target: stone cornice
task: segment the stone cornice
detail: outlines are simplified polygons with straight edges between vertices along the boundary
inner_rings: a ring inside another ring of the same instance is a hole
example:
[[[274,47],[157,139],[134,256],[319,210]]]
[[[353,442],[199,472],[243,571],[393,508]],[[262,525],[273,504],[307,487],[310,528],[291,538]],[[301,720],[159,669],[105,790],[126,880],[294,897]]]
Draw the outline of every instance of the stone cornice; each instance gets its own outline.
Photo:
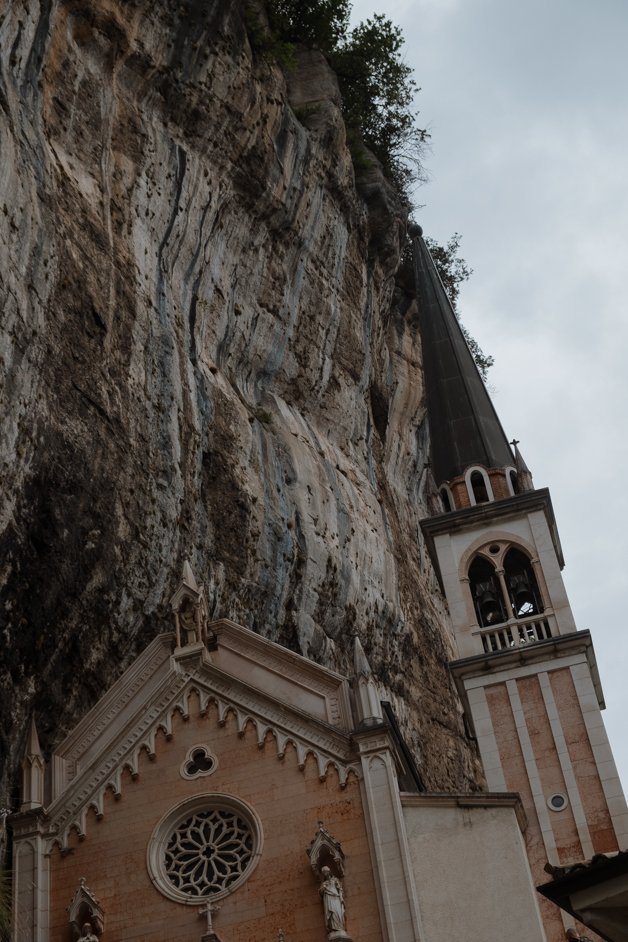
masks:
[[[528,822],[519,793],[479,792],[477,793],[425,793],[419,794],[401,793],[401,802],[403,807],[412,807],[423,808],[427,807],[492,808],[510,808],[514,809],[521,832],[525,833]]]
[[[174,640],[173,633],[163,633],[156,637],[89,712],[83,718],[55,751],[55,755],[70,763],[70,775],[74,772],[77,763],[95,740],[100,739],[110,724],[137,695],[143,699],[146,695],[146,685],[160,667],[165,666],[169,671],[169,660]]]
[[[489,654],[485,653],[449,662],[449,668],[453,676],[460,695],[466,700],[464,680],[468,678],[490,676],[492,684],[498,682],[501,674],[514,668],[525,668],[529,666],[536,673],[546,661],[548,670],[557,669],[561,658],[581,654],[585,655],[590,670],[600,709],[604,709],[605,705],[590,631],[585,629],[569,633],[515,648]]]

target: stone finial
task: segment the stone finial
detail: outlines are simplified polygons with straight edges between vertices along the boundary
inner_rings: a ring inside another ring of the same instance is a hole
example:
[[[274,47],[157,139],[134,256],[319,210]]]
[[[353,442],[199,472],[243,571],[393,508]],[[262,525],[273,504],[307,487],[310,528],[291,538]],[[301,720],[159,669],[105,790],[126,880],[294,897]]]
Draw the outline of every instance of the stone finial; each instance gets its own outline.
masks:
[[[356,677],[364,676],[365,677],[372,677],[372,669],[365,653],[358,634],[354,634],[354,640],[353,651],[354,673]]]
[[[40,746],[34,715],[31,719],[28,737],[22,762],[22,802],[19,810],[24,811],[43,806],[44,800],[44,785],[45,763]]]
[[[174,614],[177,648],[183,648],[196,644],[206,645],[208,636],[208,610],[203,587],[199,587],[189,562],[185,560],[183,568],[182,577],[170,603]]]
[[[356,717],[358,725],[374,725],[383,721],[383,715],[379,695],[372,670],[357,633],[354,637],[354,649],[353,653],[354,667],[354,673],[353,684],[355,696]]]
[[[514,449],[515,467],[517,475],[517,482],[519,486],[519,491],[524,492],[534,490],[532,475],[518,448],[519,442],[515,439],[510,443]]]

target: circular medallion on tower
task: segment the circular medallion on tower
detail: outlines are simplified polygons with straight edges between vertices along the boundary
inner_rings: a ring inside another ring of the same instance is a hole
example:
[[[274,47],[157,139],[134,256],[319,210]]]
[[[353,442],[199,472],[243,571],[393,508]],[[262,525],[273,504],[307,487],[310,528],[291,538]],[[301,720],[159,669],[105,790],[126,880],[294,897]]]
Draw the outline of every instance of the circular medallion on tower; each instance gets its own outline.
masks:
[[[155,885],[163,894],[176,901],[193,904],[207,898],[220,899],[239,887],[253,871],[261,855],[262,837],[261,823],[252,809],[243,802],[223,794],[208,794],[187,800],[173,808],[157,825],[149,843],[147,861],[149,873]]]
[[[553,811],[557,812],[563,810],[567,807],[568,801],[566,795],[559,793],[553,793],[547,800],[548,807]]]

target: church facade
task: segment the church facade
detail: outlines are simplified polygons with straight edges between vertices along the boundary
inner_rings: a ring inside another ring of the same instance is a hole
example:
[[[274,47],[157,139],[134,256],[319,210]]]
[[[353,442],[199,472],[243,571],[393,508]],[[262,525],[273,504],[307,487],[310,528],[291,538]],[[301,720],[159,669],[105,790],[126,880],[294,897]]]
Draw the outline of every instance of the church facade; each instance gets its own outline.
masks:
[[[589,632],[576,630],[561,576],[562,553],[548,491],[537,490],[516,446],[511,450],[465,344],[420,232],[415,235],[415,256],[437,505],[422,530],[451,615],[451,671],[484,767],[487,790],[470,794],[428,794],[356,635],[352,677],[341,676],[228,621],[209,622],[204,593],[187,563],[172,602],[173,634],[159,634],[45,762],[33,723],[23,764],[22,805],[13,819],[14,929],[17,942],[159,942],[261,942],[341,942],[450,942],[454,939],[493,942],[558,942],[585,927],[536,892],[546,865],[561,866],[628,848],[628,813],[600,715],[603,701]]]
[[[187,565],[174,603],[175,634],[159,635],[51,757],[52,794],[46,798],[34,730],[25,762],[23,807],[14,820],[15,920],[17,940],[181,940],[373,940],[442,942],[470,931],[497,942],[503,929],[502,907],[494,904],[495,887],[524,886],[511,907],[522,929],[514,938],[542,940],[543,934],[525,853],[525,820],[519,797],[513,794],[425,795],[393,721],[387,718],[360,642],[355,638],[355,674],[350,681],[228,621],[207,623],[202,593]],[[453,898],[448,875],[461,882]],[[475,900],[475,916],[469,911],[469,896]]]

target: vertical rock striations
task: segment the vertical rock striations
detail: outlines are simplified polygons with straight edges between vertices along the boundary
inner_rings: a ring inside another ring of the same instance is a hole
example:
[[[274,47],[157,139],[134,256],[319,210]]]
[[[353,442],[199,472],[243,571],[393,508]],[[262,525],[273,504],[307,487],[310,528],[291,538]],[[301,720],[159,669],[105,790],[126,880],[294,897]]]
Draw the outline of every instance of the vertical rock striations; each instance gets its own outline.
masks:
[[[45,749],[90,705],[143,645],[168,622],[165,604],[185,556],[207,584],[214,617],[227,616],[332,667],[348,670],[355,628],[419,756],[424,779],[434,788],[469,785],[476,775],[446,669],[445,613],[422,547],[418,522],[424,511],[426,445],[419,343],[413,305],[392,302],[404,212],[375,170],[364,201],[355,188],[335,80],[320,53],[302,53],[288,76],[252,51],[240,2],[202,0],[15,0],[0,18],[0,269],[2,385],[0,544],[2,747],[13,770],[34,708]]]

